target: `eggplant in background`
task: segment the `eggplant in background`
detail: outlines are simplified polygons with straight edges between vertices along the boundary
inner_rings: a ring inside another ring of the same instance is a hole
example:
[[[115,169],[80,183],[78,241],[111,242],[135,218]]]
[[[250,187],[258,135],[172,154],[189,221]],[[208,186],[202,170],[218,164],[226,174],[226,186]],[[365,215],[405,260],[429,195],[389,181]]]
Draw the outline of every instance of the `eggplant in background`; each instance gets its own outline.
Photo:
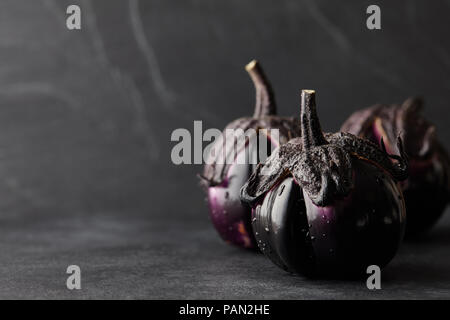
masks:
[[[382,137],[388,153],[392,150],[398,135],[402,138],[409,161],[408,179],[401,183],[406,204],[407,220],[406,233],[407,237],[416,237],[428,230],[435,224],[444,212],[450,197],[450,160],[447,152],[437,137],[435,126],[428,122],[421,113],[424,103],[421,98],[410,98],[401,104],[384,105],[380,104],[355,112],[349,117],[341,127],[341,131],[350,133],[370,140],[379,145]]]

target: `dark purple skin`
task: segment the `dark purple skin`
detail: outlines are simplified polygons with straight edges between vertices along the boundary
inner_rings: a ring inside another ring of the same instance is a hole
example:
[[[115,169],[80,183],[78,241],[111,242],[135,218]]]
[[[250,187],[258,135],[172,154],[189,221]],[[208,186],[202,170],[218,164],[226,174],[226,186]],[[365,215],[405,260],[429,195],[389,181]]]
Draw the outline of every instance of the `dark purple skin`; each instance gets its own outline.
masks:
[[[420,112],[423,107],[423,101],[419,98],[409,98],[403,104],[385,105],[377,105],[358,111],[351,115],[341,128],[341,130],[377,142],[381,136],[385,137],[386,150],[390,151],[398,133],[400,134],[405,144],[405,150],[409,158],[409,177],[401,185],[405,199],[407,214],[406,236],[410,238],[420,236],[434,225],[442,215],[450,199],[450,162],[449,157],[445,149],[437,139],[435,127],[425,119]]]
[[[253,208],[252,225],[257,242],[262,252],[277,265],[286,271],[309,276],[344,277],[364,274],[369,265],[386,266],[396,253],[403,238],[405,225],[405,205],[397,181],[406,178],[407,163],[404,158],[401,139],[398,144],[401,156],[395,156],[388,154],[372,143],[348,134],[322,134],[315,109],[314,91],[302,91],[301,138],[296,138],[274,151],[264,164],[259,166],[241,190],[241,199],[249,203]],[[393,156],[397,162],[393,166],[390,160]]]
[[[218,232],[225,241],[232,243],[245,248],[255,248],[255,241],[250,232],[251,229],[250,220],[251,213],[248,206],[242,204],[238,195],[240,189],[250,175],[250,167],[245,165],[234,165],[228,171],[228,175],[222,184],[214,187],[212,186],[208,188],[208,199],[211,221]]]
[[[245,133],[246,129],[279,129],[279,141],[275,141],[270,136],[264,135],[268,145],[278,146],[278,142],[285,143],[298,132],[299,122],[293,118],[283,118],[276,116],[276,105],[271,87],[257,61],[252,61],[245,67],[254,82],[256,93],[256,105],[253,117],[241,118],[232,122],[226,127],[222,136],[222,141],[216,141],[217,152],[214,156],[210,155],[210,164],[205,165],[203,173],[199,178],[208,195],[207,199],[209,207],[211,221],[221,237],[228,243],[245,248],[257,249],[256,242],[251,227],[251,207],[241,202],[239,197],[240,189],[255,169],[256,164],[239,164],[235,163],[223,164],[224,155],[228,156],[237,152],[233,148],[227,150],[223,142],[227,140],[225,133],[227,129],[242,129]],[[237,153],[248,152],[250,158],[258,160],[259,146],[250,141],[246,145],[246,149],[238,150]],[[233,136],[228,139],[239,139]],[[271,148],[269,146],[266,151],[270,152]],[[258,131],[258,135],[265,133]]]

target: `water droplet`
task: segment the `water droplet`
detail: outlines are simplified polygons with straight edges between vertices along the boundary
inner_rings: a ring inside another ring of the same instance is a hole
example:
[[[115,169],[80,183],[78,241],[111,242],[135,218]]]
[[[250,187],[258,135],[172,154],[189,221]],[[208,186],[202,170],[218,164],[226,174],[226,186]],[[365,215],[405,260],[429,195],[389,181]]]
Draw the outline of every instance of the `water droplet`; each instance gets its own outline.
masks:
[[[326,216],[324,215],[321,216],[323,217],[321,218],[326,219]]]
[[[285,187],[284,183],[281,187],[280,191],[278,195],[281,196],[285,188]]]
[[[311,236],[311,241],[314,241],[315,239],[315,237],[313,236]]]
[[[309,224],[308,227],[311,228],[312,226],[312,224]]]
[[[262,240],[258,240],[259,243],[262,243]]]
[[[326,237],[326,234],[324,233],[321,235],[324,237]]]
[[[268,232],[270,231],[268,227],[265,227],[265,231]]]
[[[257,220],[255,216],[252,220],[252,222],[255,222]]]
[[[257,232],[255,232],[255,236],[258,236],[260,234]]]
[[[328,220],[325,222],[328,224],[331,222]]]

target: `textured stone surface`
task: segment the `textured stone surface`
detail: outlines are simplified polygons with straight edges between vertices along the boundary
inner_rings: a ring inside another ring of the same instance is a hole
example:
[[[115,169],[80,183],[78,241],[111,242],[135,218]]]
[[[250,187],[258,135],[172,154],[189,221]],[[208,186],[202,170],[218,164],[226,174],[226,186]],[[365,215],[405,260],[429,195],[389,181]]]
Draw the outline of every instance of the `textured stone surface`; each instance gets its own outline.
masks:
[[[88,217],[76,218],[49,216],[34,223],[2,223],[0,230],[1,287],[0,298],[70,298],[171,299],[342,299],[357,298],[371,299],[412,298],[450,298],[450,259],[448,253],[450,242],[450,215],[438,225],[432,233],[420,243],[406,243],[388,267],[382,271],[382,290],[369,292],[364,281],[337,281],[311,280],[285,273],[262,255],[229,246],[222,242],[207,220],[178,222],[171,219],[161,221],[131,217],[120,214],[94,214]],[[65,270],[69,264],[78,264],[82,271],[82,290],[76,292],[67,290],[65,286],[66,277]]]

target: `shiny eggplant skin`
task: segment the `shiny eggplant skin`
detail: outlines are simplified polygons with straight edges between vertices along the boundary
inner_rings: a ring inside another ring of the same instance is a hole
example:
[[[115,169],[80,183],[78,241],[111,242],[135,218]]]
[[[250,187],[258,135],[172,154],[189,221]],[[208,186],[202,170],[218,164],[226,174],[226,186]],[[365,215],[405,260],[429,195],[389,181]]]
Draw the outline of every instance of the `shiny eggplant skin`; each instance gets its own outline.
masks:
[[[233,163],[224,167],[224,174],[219,183],[209,183],[206,188],[207,192],[207,199],[211,220],[214,226],[223,240],[230,244],[236,245],[240,247],[253,249],[257,248],[253,235],[250,222],[251,214],[251,207],[246,204],[241,202],[239,195],[240,189],[250,176],[254,170],[259,161],[259,144],[248,144],[242,152],[246,152],[248,155],[249,163]],[[278,146],[278,141],[274,141],[268,136],[259,136],[264,133],[258,132],[258,138],[253,141],[267,141],[267,156],[270,155],[270,151]],[[288,126],[296,121],[279,118],[276,123],[283,123]],[[286,142],[288,138],[288,134],[280,130],[280,142]],[[268,129],[278,128],[269,126]]]
[[[207,191],[207,200],[209,207],[211,221],[219,234],[225,242],[244,248],[256,248],[256,244],[251,227],[251,208],[247,205],[242,203],[239,197],[239,193],[240,189],[254,170],[254,166],[249,164],[232,164],[228,170],[226,177],[221,184],[214,186],[210,186]],[[248,148],[252,158],[256,156],[257,148]]]
[[[261,251],[278,266],[289,272],[311,276],[351,276],[363,274],[369,265],[377,265],[382,268],[393,258],[398,249],[404,234],[405,224],[405,208],[401,191],[386,171],[364,160],[353,159],[354,190],[344,199],[336,199],[334,203],[325,207],[315,205],[292,177],[288,177],[272,189],[254,209],[252,223],[255,236]]]
[[[289,272],[309,275],[313,274],[315,265],[312,246],[308,231],[309,227],[306,211],[305,203],[302,190],[291,176],[281,183],[274,187],[266,196],[262,202],[255,207],[252,212],[252,223],[253,229],[260,251],[264,253],[272,262],[284,270]]]
[[[449,201],[449,193],[447,186],[450,180],[450,172],[445,167],[445,161],[440,154],[436,153],[428,159],[424,160],[414,160],[410,161],[410,166],[409,179],[401,184],[403,190],[408,218],[407,220],[406,235],[409,238],[416,238],[432,228],[442,216]]]

